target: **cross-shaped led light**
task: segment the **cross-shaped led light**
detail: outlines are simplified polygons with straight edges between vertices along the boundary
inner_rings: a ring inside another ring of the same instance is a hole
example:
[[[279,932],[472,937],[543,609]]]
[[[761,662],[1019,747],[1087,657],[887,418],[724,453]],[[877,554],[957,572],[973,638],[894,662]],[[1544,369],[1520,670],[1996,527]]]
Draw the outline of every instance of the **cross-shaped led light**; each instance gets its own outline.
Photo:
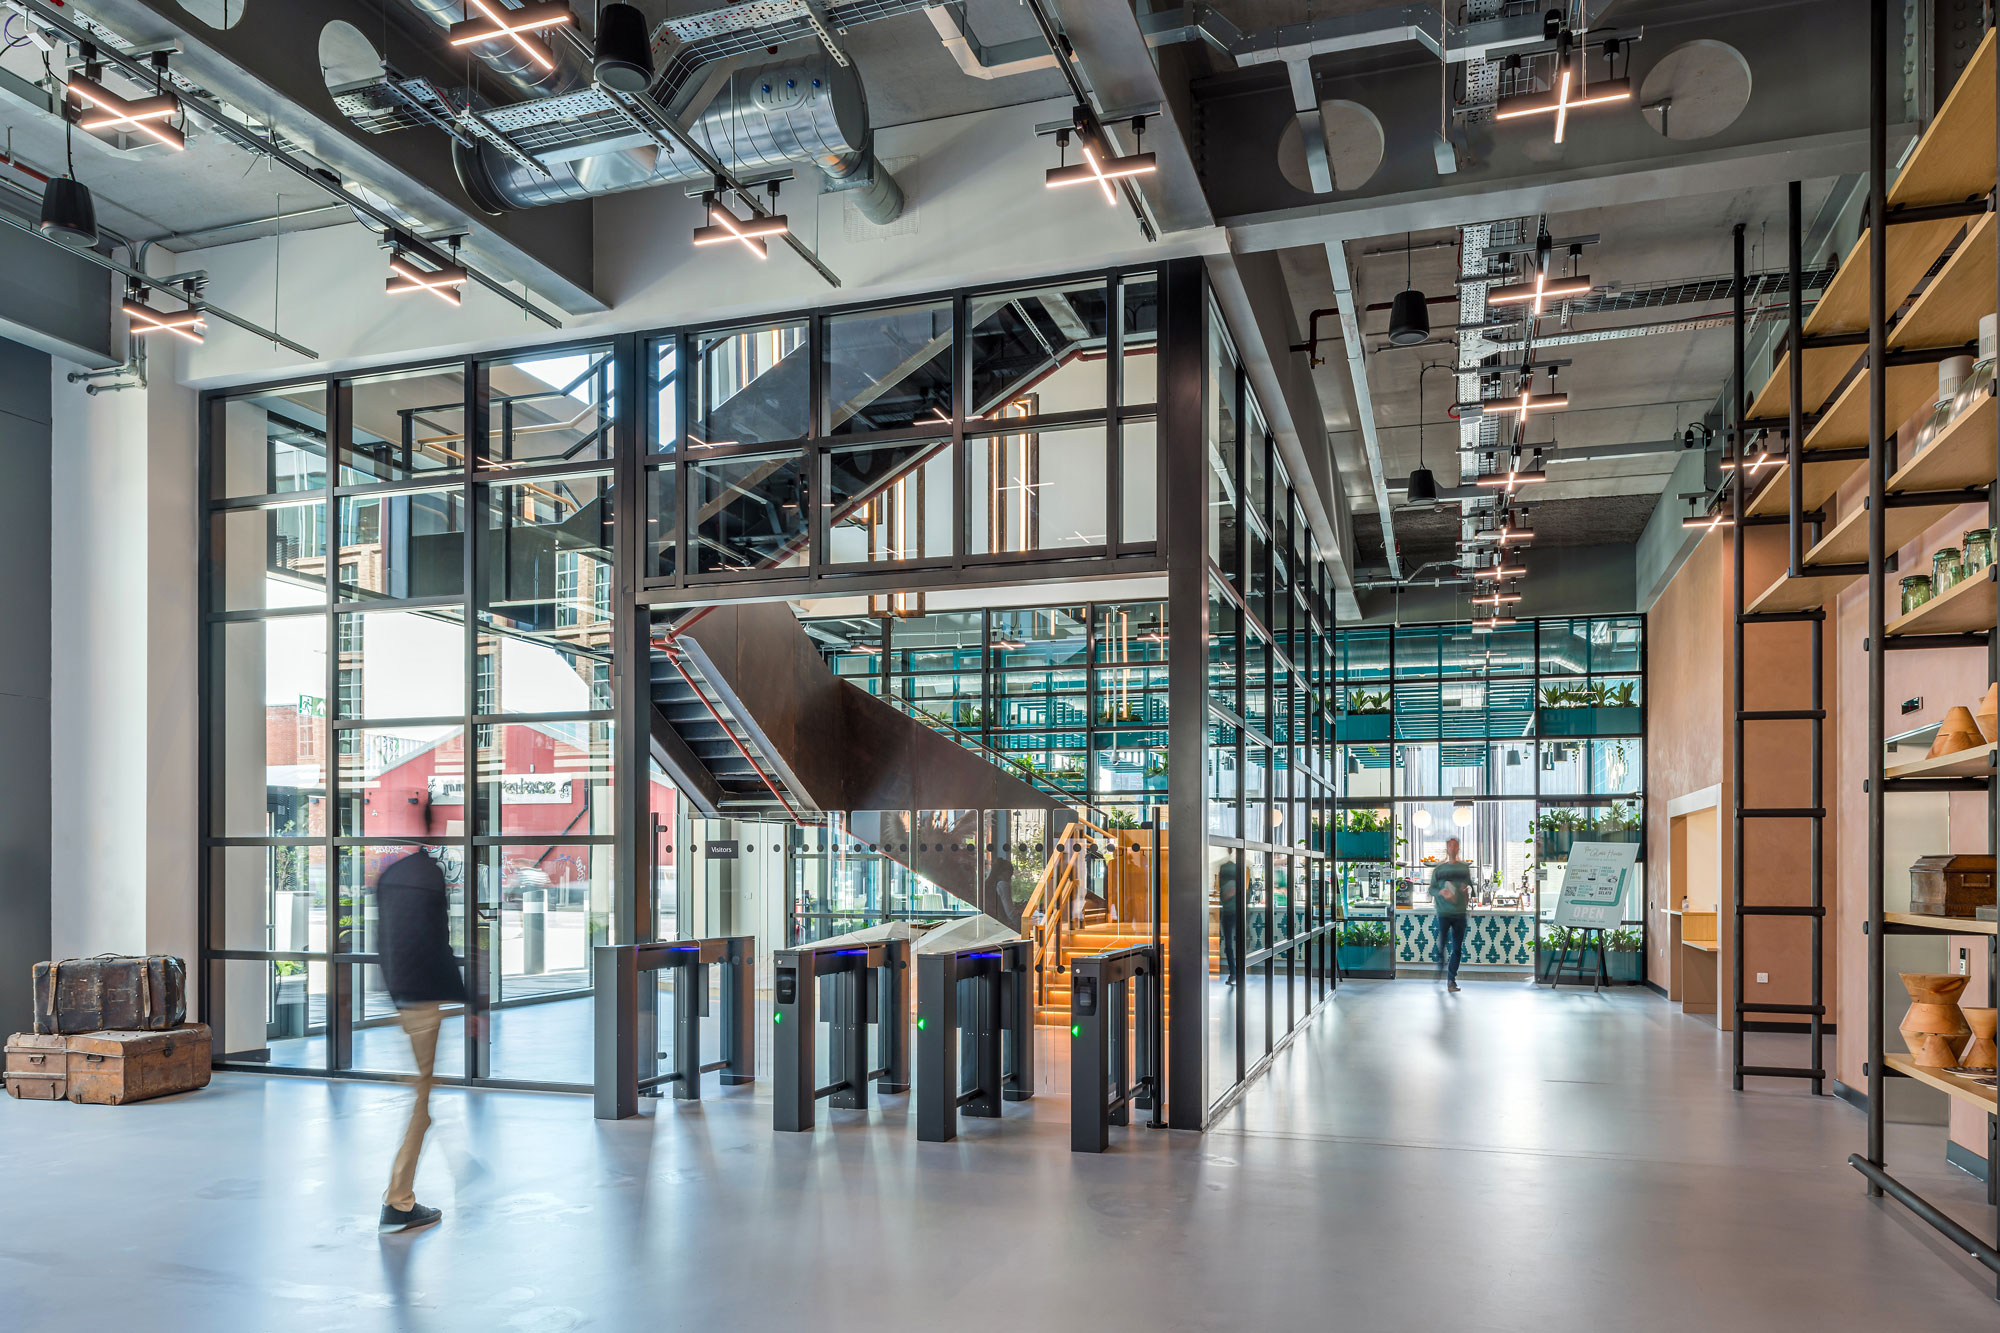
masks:
[[[1757,453],[1749,455],[1743,464],[1744,470],[1753,475],[1768,467],[1777,465],[1785,461],[1784,456],[1765,450],[1761,450]],[[1737,460],[1726,456],[1720,463],[1721,470],[1732,471],[1737,467]]]
[[[95,79],[86,75],[72,74],[65,83],[68,93],[96,110],[96,114],[80,114],[77,124],[85,130],[133,130],[147,135],[175,150],[185,150],[186,135],[174,126],[162,123],[180,113],[181,105],[177,97],[167,93],[135,100],[125,99],[111,92]]]
[[[1496,614],[1486,619],[1475,620],[1471,627],[1474,633],[1489,633],[1499,628],[1519,624],[1518,620],[1513,617],[1503,617]]]
[[[131,321],[129,332],[136,337],[161,332],[171,333],[197,344],[204,342],[205,323],[201,311],[191,308],[176,312],[161,312],[153,309],[142,300],[129,296],[123,302],[122,308]]]
[[[1531,529],[1514,526],[1510,523],[1503,523],[1502,527],[1486,530],[1473,534],[1473,540],[1491,542],[1501,546],[1516,543],[1531,541],[1534,535]]]
[[[1605,80],[1583,90],[1575,77],[1572,59],[1567,54],[1559,62],[1554,90],[1548,95],[1527,94],[1502,99],[1495,112],[1496,122],[1548,114],[1554,115],[1554,143],[1564,143],[1569,113],[1574,109],[1630,101],[1633,95],[1630,80],[1625,78]]]
[[[1534,395],[1531,385],[1525,382],[1520,392],[1515,398],[1490,400],[1482,405],[1482,411],[1503,415],[1515,415],[1517,427],[1525,425],[1528,414],[1535,411],[1565,409],[1568,405],[1569,398],[1567,392]]]
[[[1718,511],[1710,514],[1687,516],[1682,519],[1682,526],[1687,529],[1707,531],[1733,526],[1733,521],[1726,513]]]
[[[1471,599],[1473,605],[1497,608],[1503,605],[1508,605],[1519,603],[1522,599],[1520,594],[1495,591],[1494,593],[1475,597]]]
[[[768,258],[768,248],[762,238],[787,234],[788,218],[781,214],[757,214],[746,220],[737,218],[710,192],[703,196],[711,224],[694,229],[693,244],[700,246],[739,242],[759,258]]]
[[[1506,579],[1524,576],[1527,572],[1525,566],[1507,565],[1503,560],[1501,564],[1472,570],[1471,575],[1476,579],[1489,579],[1497,582]]]
[[[385,289],[388,294],[403,294],[421,291],[427,292],[456,307],[463,302],[459,289],[469,279],[466,271],[459,266],[444,265],[433,271],[419,269],[400,251],[395,251],[390,259],[391,277],[387,280]]]
[[[1482,475],[1475,478],[1475,484],[1481,487],[1501,490],[1508,495],[1512,495],[1519,486],[1544,482],[1548,480],[1545,470],[1523,470],[1511,463],[1506,471]]]
[[[1050,169],[1045,173],[1046,188],[1059,188],[1074,185],[1098,184],[1108,205],[1116,206],[1117,198],[1111,184],[1112,180],[1153,173],[1158,169],[1155,153],[1147,152],[1120,157],[1113,154],[1106,145],[1093,141],[1092,135],[1080,134],[1080,148],[1084,161],[1080,164]]]
[[[1546,302],[1587,294],[1591,289],[1589,276],[1551,279],[1546,273],[1538,271],[1531,282],[1523,282],[1490,289],[1487,296],[1488,305],[1529,302],[1531,317],[1537,317],[1542,313]]]
[[[546,72],[556,68],[548,51],[541,42],[531,39],[527,34],[570,24],[575,21],[567,3],[532,3],[510,10],[502,8],[493,0],[467,0],[468,19],[451,25],[448,36],[451,46],[464,46],[508,39]],[[471,10],[476,10],[484,19],[470,17]]]

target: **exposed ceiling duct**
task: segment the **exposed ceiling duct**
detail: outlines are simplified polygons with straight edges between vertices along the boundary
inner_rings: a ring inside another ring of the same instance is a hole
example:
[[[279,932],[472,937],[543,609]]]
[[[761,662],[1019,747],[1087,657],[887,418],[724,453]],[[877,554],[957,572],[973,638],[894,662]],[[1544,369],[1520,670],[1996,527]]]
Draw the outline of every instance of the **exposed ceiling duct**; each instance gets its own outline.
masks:
[[[547,44],[556,68],[541,70],[507,42],[473,47],[483,62],[526,100],[479,113],[486,135],[454,138],[454,163],[469,196],[490,214],[587,199],[616,192],[711,179],[710,167],[655,134],[634,134],[630,122],[592,82],[587,53],[573,33]],[[884,225],[900,215],[904,201],[900,186],[874,156],[866,97],[853,63],[831,43],[829,30],[819,52],[733,72],[689,127],[686,135],[731,171],[747,177],[815,166],[829,189],[849,193],[858,211],[871,222]],[[651,91],[656,104],[669,104],[703,64],[740,55],[745,43],[780,45],[801,37],[795,5],[777,4],[670,19],[655,36],[655,57],[663,71]],[[463,17],[458,0],[406,0],[442,28]]]
[[[862,215],[879,224],[895,220],[904,205],[900,187],[873,156],[867,107],[858,73],[822,54],[738,71],[688,129],[687,134],[734,171],[749,176],[789,167],[817,166],[834,189],[849,190]],[[708,179],[708,171],[692,155],[647,142],[566,160],[539,156],[540,166],[514,158],[494,144],[459,145],[453,156],[466,190],[481,207],[493,212],[577,200],[628,190]]]

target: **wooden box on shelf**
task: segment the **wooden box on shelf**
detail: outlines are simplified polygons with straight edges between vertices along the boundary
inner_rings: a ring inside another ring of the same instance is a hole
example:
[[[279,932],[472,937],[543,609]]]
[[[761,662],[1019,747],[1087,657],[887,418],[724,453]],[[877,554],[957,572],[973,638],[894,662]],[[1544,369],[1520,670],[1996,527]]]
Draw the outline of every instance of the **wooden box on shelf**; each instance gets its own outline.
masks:
[[[1935,916],[1973,918],[1978,907],[1995,903],[1995,858],[1991,855],[1934,855],[1921,858],[1911,866],[1911,913]]]

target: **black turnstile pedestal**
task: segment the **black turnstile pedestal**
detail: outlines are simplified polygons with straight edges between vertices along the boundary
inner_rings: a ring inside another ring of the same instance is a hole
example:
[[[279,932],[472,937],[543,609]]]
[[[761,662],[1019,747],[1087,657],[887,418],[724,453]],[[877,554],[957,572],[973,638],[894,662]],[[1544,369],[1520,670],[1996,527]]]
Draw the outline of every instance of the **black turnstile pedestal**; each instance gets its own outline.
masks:
[[[1032,999],[1033,945],[1025,939],[918,956],[917,1119],[919,1141],[944,1142],[956,1137],[958,1114],[992,1118],[1001,1116],[1003,1101],[1028,1099],[1033,1093],[1034,1032]],[[961,1090],[969,1071],[971,1087]]]
[[[602,945],[595,947],[594,1040],[594,1115],[601,1119],[622,1119],[637,1114],[637,1100],[642,1091],[672,1083],[676,1100],[699,1100],[702,1073],[720,1071],[723,1085],[749,1084],[754,1078],[754,937],[738,936],[627,945]],[[674,1069],[665,1073],[642,1077],[640,1052],[652,1048],[651,1006],[642,1008],[640,979],[644,974],[668,968],[682,969],[674,994]],[[700,1020],[708,1014],[708,965],[722,965],[722,1059],[703,1063]]]
[[[881,1093],[905,1092],[909,1087],[907,1038],[909,941],[888,940],[859,945],[832,945],[775,952],[774,1129],[781,1131],[808,1131],[816,1125],[816,1102],[823,1097],[835,1109],[868,1109],[870,1080]],[[831,1082],[816,1087],[820,1010],[824,999],[830,1033]],[[868,1025],[875,1023],[880,1067],[869,1068]]]

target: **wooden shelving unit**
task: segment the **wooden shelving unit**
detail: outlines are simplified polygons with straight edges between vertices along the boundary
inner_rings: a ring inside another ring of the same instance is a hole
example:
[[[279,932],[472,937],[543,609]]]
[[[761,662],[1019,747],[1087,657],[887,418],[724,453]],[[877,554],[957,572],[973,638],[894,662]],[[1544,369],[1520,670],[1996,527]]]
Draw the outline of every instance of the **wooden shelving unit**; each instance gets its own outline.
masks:
[[[1954,420],[1927,446],[1896,471],[1884,485],[1889,494],[1943,491],[1984,486],[1995,481],[1995,468],[1996,398],[1989,394]]]
[[[1884,632],[1891,637],[1961,634],[1992,630],[1996,625],[1996,610],[2000,610],[2000,598],[1995,597],[2000,588],[1990,576],[1990,571],[1960,583],[1916,609],[1891,621]]]
[[[1808,569],[1821,565],[1866,563],[1869,552],[1869,515],[1867,509],[1857,507],[1837,523],[1806,553],[1805,564]],[[1884,550],[1893,552],[1918,538],[1923,531],[1957,506],[1947,504],[1926,504],[1885,508],[1883,519]]]
[[[1963,242],[1956,248],[1935,279],[1921,293],[1888,336],[1889,349],[1931,348],[1976,342],[1980,317],[1990,312],[1995,288],[1995,220],[1990,212],[1977,219]]]
[[[1817,511],[1862,467],[1859,459],[1817,461],[1808,453],[1803,464],[1802,497],[1806,511]],[[1778,517],[1789,513],[1789,463],[1782,463],[1766,471],[1770,479],[1745,508],[1745,514],[1761,517]]]
[[[1803,326],[1806,336],[1866,332],[1869,319],[1868,267],[1873,233],[1864,230]],[[1895,228],[1891,234],[1885,267],[1888,289],[1907,292],[1915,288],[1964,225],[1958,219],[1940,219]]]
[[[1817,422],[1806,430],[1802,446],[1805,453],[1838,448],[1866,447],[1868,441],[1870,388],[1869,373],[1862,368],[1840,390]],[[1937,372],[1933,364],[1891,365],[1887,377],[1885,420],[1893,427],[1936,400]]]
[[[1988,30],[1963,75],[1958,80],[1886,193],[1889,209],[1941,204],[1976,198],[1995,188],[1995,33]]]
[[[1904,1075],[1944,1092],[1956,1099],[1976,1105],[1992,1114],[2000,1104],[1995,1090],[1940,1069],[1916,1065],[1909,1055],[1885,1054],[1884,1062]]]
[[[2000,935],[2000,923],[1962,918],[1955,918],[1913,913],[1884,913],[1885,922],[1906,927],[1936,931],[1941,933],[1969,935]]]
[[[1882,775],[1887,779],[1983,777],[1992,775],[1996,745],[1990,743],[1949,754],[1886,767]]]

